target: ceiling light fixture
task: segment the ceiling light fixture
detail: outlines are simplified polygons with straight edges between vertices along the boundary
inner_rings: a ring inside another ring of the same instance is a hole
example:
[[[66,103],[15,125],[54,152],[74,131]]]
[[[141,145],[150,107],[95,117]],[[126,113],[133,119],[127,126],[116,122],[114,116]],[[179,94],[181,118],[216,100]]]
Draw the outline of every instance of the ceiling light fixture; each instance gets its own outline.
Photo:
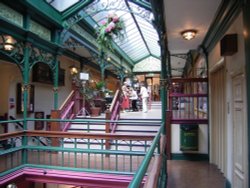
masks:
[[[74,76],[75,75],[78,73],[78,70],[76,66],[75,65],[71,65],[69,68],[70,70],[70,74]]]
[[[182,37],[186,40],[190,40],[194,38],[195,38],[196,34],[197,34],[197,30],[192,30],[194,29],[190,30],[185,30],[181,32]]]
[[[2,35],[0,39],[0,49],[2,49],[2,48],[7,51],[10,51],[14,49],[14,44],[15,46],[16,41],[12,36],[8,35]]]

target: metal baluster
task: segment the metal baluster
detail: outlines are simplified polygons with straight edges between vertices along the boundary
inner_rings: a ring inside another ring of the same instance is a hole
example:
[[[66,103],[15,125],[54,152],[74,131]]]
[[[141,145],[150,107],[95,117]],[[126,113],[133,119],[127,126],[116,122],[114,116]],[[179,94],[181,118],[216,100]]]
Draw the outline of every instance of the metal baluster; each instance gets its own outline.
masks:
[[[115,154],[116,160],[116,168],[115,168],[117,172],[118,170],[118,156],[119,155]],[[115,149],[117,152],[118,150],[118,140],[116,140],[115,144],[116,142]]]
[[[130,155],[130,172],[132,172],[132,155]],[[130,147],[130,151],[132,151],[132,140],[130,140],[130,145],[129,143]]]
[[[70,152],[66,152],[68,153],[68,167],[70,167]]]
[[[74,154],[74,166],[76,169],[77,165],[77,153],[75,149]],[[77,149],[77,138],[74,138],[74,148]]]
[[[62,157],[61,162],[61,166],[64,167],[64,151],[62,151],[61,154],[61,159]]]
[[[101,155],[101,169],[104,170],[104,165],[103,156],[103,152]],[[104,141],[105,140],[101,139],[101,150],[105,149],[104,148],[103,145],[104,147]]]
[[[52,151],[49,151],[49,164],[51,167],[52,163]]]
[[[90,168],[90,153],[88,153],[88,168]],[[90,139],[88,139],[87,146],[88,149],[90,149]]]

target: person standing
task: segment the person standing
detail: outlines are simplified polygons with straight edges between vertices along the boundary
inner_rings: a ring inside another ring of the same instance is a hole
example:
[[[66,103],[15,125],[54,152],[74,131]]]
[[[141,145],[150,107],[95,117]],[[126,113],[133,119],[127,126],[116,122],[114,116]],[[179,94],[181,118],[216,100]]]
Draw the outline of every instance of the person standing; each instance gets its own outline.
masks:
[[[126,82],[124,82],[124,85],[122,87],[122,102],[121,107],[124,113],[125,112],[129,109],[129,90]]]
[[[142,101],[142,111],[145,113],[147,113],[148,109],[147,107],[148,103],[147,105],[148,101],[148,98],[149,96],[147,88],[145,87],[145,83],[143,82],[142,81],[140,90],[140,94]]]
[[[137,93],[131,86],[130,88],[130,99],[132,102],[131,101],[132,105],[132,111],[138,111],[137,105],[137,101],[138,97]]]

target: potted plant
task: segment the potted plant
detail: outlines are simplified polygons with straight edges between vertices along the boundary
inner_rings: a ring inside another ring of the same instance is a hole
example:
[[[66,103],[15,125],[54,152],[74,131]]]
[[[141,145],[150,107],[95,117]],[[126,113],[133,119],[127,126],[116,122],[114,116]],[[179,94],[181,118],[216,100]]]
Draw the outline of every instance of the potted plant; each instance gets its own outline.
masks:
[[[104,81],[100,81],[96,83],[95,86],[97,93],[97,98],[104,98],[103,94],[105,89],[105,82]]]
[[[91,116],[99,116],[101,111],[101,108],[96,106],[94,101],[97,96],[98,90],[97,92],[96,88],[88,84],[87,83],[83,89],[82,88],[82,93],[85,99],[85,108],[90,112]]]

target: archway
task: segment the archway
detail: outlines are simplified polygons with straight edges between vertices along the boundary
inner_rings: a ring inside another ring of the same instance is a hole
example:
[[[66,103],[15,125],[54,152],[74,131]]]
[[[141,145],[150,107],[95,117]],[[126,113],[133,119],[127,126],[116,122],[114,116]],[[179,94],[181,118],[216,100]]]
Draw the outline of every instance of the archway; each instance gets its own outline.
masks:
[[[9,119],[10,116],[17,118],[17,114],[16,110],[17,104],[17,85],[18,83],[22,83],[22,74],[20,69],[18,65],[14,63],[13,63],[12,59],[7,56],[5,56],[1,54],[0,59],[0,80],[1,84],[0,91],[1,94],[0,101],[1,106],[0,111],[0,118],[3,119]],[[0,129],[0,133],[9,132],[13,132],[15,128],[16,127],[12,126],[7,127],[7,124],[1,124]]]

